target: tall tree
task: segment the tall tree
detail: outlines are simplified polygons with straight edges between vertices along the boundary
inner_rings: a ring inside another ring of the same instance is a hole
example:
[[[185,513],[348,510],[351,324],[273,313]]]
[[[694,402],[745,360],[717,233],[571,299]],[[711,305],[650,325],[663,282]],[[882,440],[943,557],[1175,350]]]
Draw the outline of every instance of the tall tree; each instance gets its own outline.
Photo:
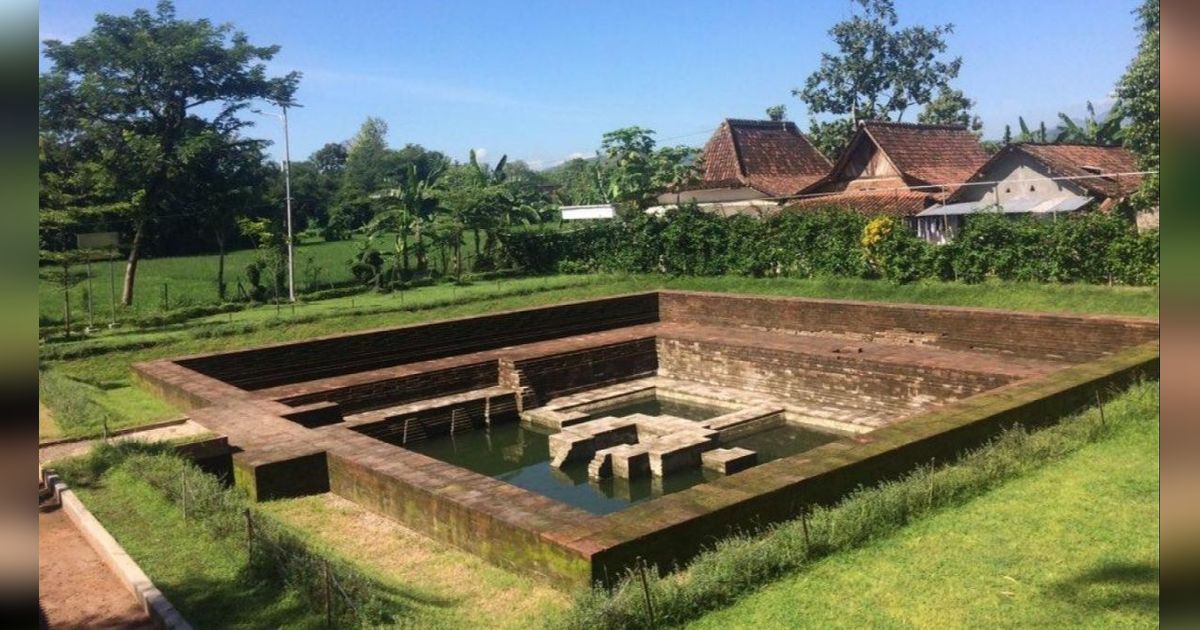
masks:
[[[909,107],[928,103],[935,93],[947,88],[961,68],[961,58],[945,60],[940,57],[946,50],[945,36],[952,32],[953,24],[897,28],[898,18],[892,0],[854,0],[859,10],[850,18],[834,25],[829,32],[838,49],[838,53],[823,53],[820,65],[806,80],[804,86],[792,90],[808,107],[810,114],[830,114],[837,118],[823,121],[811,120],[811,134],[819,149],[831,157],[839,155],[861,120],[901,120]]]
[[[1160,114],[1159,110],[1160,90],[1160,16],[1159,0],[1145,0],[1136,11],[1139,22],[1138,28],[1141,34],[1141,41],[1136,55],[1117,84],[1116,93],[1121,111],[1127,119],[1127,125],[1123,135],[1123,144],[1137,156],[1141,170],[1158,170],[1160,165]],[[1159,175],[1155,173],[1144,177],[1142,186],[1133,199],[1136,206],[1144,208],[1157,206],[1159,202]]]
[[[229,134],[250,123],[239,120],[238,113],[256,98],[290,105],[300,76],[294,72],[278,78],[268,78],[265,65],[279,51],[279,46],[255,46],[230,24],[216,25],[205,19],[191,21],[178,19],[172,2],[161,1],[154,12],[139,9],[129,16],[97,15],[91,32],[69,43],[47,39],[44,54],[53,66],[40,77],[40,108],[42,128],[53,132],[90,136],[101,146],[96,159],[114,201],[126,203],[132,233],[121,301],[128,306],[133,298],[135,277],[147,231],[172,208],[172,199],[187,178],[181,153],[188,135],[210,129]]]
[[[975,102],[965,96],[961,90],[954,89],[947,87],[942,88],[937,97],[926,103],[922,111],[918,116],[918,122],[925,124],[938,124],[961,125],[966,127],[977,134],[982,130],[983,124],[980,118],[972,113]]]
[[[396,183],[390,179],[392,157],[387,145],[387,123],[380,118],[372,116],[367,118],[349,144],[346,158],[342,173],[342,181],[335,205],[331,212],[330,221],[334,228],[330,235],[362,227],[373,215],[371,195]]]
[[[769,119],[773,121],[782,121],[786,119],[787,113],[786,115],[787,109],[785,104],[779,104],[767,108],[765,111]]]

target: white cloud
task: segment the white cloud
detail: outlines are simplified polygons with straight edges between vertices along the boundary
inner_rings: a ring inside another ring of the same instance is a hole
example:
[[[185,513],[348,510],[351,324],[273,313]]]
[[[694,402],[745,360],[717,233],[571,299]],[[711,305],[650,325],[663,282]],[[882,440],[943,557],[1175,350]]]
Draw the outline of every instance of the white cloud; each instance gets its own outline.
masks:
[[[475,155],[478,162],[482,163],[486,162],[486,157],[488,153],[487,149],[482,147],[474,148]]]

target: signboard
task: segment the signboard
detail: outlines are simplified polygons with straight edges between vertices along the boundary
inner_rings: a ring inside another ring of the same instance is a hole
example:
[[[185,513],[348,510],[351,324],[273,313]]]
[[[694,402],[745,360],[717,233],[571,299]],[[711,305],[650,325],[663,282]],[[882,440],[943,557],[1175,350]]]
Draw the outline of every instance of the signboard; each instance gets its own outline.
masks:
[[[80,249],[116,249],[119,245],[119,232],[97,232],[95,233],[83,233],[77,234],[77,247]]]

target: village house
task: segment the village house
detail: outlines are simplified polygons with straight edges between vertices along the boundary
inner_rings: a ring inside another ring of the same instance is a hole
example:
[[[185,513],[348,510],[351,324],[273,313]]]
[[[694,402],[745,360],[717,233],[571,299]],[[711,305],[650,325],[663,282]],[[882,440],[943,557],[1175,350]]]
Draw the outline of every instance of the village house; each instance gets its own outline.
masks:
[[[978,170],[988,159],[976,136],[964,126],[871,121],[863,121],[840,158],[827,175],[800,190],[799,199],[787,203],[786,208],[792,210],[839,208],[871,215],[881,214],[902,217],[909,221],[926,209],[943,201]]]
[[[928,208],[916,216],[916,229],[922,237],[935,242],[943,242],[953,237],[971,214],[983,211],[998,211],[1010,216],[1030,216],[1053,219],[1061,214],[1089,210],[1108,211],[1141,185],[1141,175],[1116,175],[1138,171],[1135,157],[1123,147],[1070,144],[1019,143],[1005,146],[982,166],[964,185],[946,198],[945,204]]]
[[[703,178],[680,192],[664,192],[657,198],[662,205],[695,202],[712,211],[722,214],[755,213],[761,210],[777,209],[778,203],[772,199],[791,195],[825,176],[832,163],[816,149],[791,121],[724,119],[703,149]]]

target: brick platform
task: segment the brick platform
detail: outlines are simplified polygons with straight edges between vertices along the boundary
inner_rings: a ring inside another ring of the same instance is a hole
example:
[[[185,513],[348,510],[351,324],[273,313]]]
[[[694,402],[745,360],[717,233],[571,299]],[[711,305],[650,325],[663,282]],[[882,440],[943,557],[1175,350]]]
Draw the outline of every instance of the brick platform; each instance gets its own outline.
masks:
[[[944,461],[1015,423],[1043,424],[1088,404],[1136,378],[1158,375],[1158,322],[1138,319],[1047,315],[985,310],[663,291],[572,303],[134,365],[135,378],[147,388],[192,410],[191,418],[235,446],[234,478],[258,500],[329,491],[498,563],[572,589],[619,574],[639,557],[666,567],[685,561],[718,536],[793,516],[805,505],[835,500],[854,487],[902,473],[934,457]],[[551,443],[566,443],[588,432],[590,407],[656,393],[687,399],[719,401],[730,410],[691,429],[643,419],[645,444],[634,444],[620,431],[639,431],[637,419],[615,419],[612,434],[562,451],[618,482],[703,465],[731,474],[601,517],[527,490],[402,448],[401,443],[525,419],[560,432]],[[757,422],[787,422],[837,431],[848,436],[803,453],[752,466],[750,455],[719,447],[721,439]]]

